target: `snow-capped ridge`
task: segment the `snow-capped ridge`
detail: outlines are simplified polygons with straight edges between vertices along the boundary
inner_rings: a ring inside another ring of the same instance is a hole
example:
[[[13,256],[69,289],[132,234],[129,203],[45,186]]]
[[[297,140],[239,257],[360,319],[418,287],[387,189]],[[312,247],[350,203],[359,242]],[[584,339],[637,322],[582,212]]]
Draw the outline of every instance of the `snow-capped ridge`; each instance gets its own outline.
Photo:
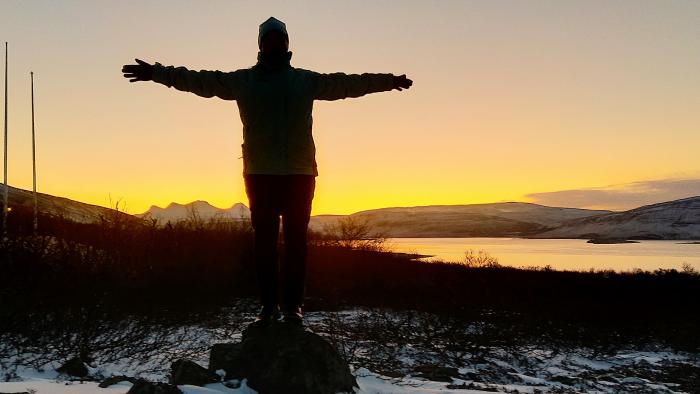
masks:
[[[690,240],[700,239],[700,195],[686,198],[646,205],[626,211],[610,213],[566,221],[556,228],[537,235],[538,238],[590,238],[643,239],[667,239]]]

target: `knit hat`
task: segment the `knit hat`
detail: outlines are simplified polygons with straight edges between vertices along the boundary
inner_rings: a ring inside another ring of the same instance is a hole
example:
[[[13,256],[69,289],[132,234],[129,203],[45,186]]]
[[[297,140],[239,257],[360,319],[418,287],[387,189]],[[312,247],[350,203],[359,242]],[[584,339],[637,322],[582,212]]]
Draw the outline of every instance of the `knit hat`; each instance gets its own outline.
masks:
[[[259,28],[258,45],[260,50],[262,50],[262,42],[264,35],[268,32],[272,30],[278,30],[282,32],[285,36],[288,44],[289,39],[285,23],[273,17],[271,17],[261,24]]]

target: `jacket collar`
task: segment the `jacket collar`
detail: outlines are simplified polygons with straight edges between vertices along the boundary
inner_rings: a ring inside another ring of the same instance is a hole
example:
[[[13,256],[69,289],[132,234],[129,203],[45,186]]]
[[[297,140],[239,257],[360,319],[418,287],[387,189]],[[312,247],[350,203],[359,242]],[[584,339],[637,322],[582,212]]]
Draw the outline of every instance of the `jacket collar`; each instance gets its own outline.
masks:
[[[280,71],[291,67],[290,61],[292,56],[292,52],[290,51],[285,52],[279,60],[280,61],[273,61],[266,57],[262,51],[259,51],[257,55],[257,62],[255,66],[257,68],[270,72]]]

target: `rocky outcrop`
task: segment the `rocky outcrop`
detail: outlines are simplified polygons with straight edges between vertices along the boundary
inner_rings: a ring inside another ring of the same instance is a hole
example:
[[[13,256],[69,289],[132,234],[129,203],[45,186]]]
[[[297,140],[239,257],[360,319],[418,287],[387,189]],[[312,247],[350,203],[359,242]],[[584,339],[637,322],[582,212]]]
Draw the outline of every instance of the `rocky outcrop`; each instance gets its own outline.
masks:
[[[221,379],[217,374],[203,367],[192,361],[183,359],[175,361],[171,366],[170,383],[176,385],[181,385],[185,384],[190,385],[203,386],[207,384],[219,382]]]
[[[128,394],[182,394],[182,391],[176,386],[171,384],[160,382],[151,382],[147,380],[143,379],[137,379],[133,385],[127,393]]]
[[[628,240],[623,238],[593,238],[589,240],[588,239],[587,243],[596,244],[611,244],[632,243],[639,243],[639,241]]]
[[[86,364],[80,357],[75,357],[70,359],[56,369],[56,371],[62,374],[69,376],[83,378],[87,378],[89,374],[88,368]]]
[[[117,384],[123,381],[128,381],[134,384],[139,380],[139,378],[127,376],[125,375],[116,375],[107,378],[103,380],[99,383],[98,387],[102,388],[106,388],[112,385]]]
[[[116,375],[105,379],[97,386],[101,388],[106,388],[124,381],[132,382],[132,385],[127,394],[181,394],[182,392],[175,384],[162,382],[152,382],[146,379],[121,375]]]
[[[264,327],[250,325],[243,331],[241,342],[216,344],[211,347],[208,369],[190,360],[182,359],[172,362],[169,382],[151,382],[144,379],[125,376],[114,376],[103,380],[98,387],[104,388],[125,380],[134,383],[127,394],[176,394],[181,392],[179,385],[205,386],[209,384],[219,384],[231,388],[239,388],[245,379],[247,386],[261,394],[293,393],[306,394],[325,394],[354,393],[358,385],[348,366],[333,346],[325,339],[301,326],[285,323],[276,322]]]
[[[341,392],[352,393],[358,385],[348,366],[330,343],[321,337],[301,327],[280,323],[274,323],[265,327],[249,326],[243,333],[241,342],[235,343],[216,344],[211,349],[209,365],[209,371],[225,370],[224,379],[240,379],[247,378],[247,385],[262,394],[291,393],[322,394],[333,394]]]

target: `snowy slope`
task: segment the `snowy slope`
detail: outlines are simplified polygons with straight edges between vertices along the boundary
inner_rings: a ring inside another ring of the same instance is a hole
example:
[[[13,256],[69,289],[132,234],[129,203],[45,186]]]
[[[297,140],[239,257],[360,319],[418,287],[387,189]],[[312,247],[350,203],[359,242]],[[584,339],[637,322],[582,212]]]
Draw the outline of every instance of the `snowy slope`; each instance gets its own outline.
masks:
[[[461,237],[484,236],[523,236],[554,227],[567,220],[609,213],[610,211],[552,207],[520,202],[504,202],[502,203],[455,205],[438,205],[382,208],[357,212],[348,216],[368,221],[373,230],[385,233],[388,237]],[[312,219],[309,226],[313,229],[320,229],[321,222]],[[343,216],[324,218],[323,222],[328,223]]]
[[[133,218],[133,216],[121,211],[121,207],[117,210],[64,198],[43,193],[37,193],[39,211],[45,213],[64,217],[78,222],[89,223],[99,221],[101,216],[108,217],[114,217],[114,215],[121,215],[125,218]],[[29,209],[33,209],[34,199],[32,191],[14,187],[8,185],[8,204],[10,208],[21,206],[25,207]],[[0,184],[0,196],[4,191],[4,184]],[[0,207],[2,204],[2,199],[0,199]]]
[[[638,239],[700,239],[700,196],[648,205],[622,212],[616,212],[590,217],[571,220],[564,223],[556,229],[538,234],[534,237],[541,238],[615,238]]]

